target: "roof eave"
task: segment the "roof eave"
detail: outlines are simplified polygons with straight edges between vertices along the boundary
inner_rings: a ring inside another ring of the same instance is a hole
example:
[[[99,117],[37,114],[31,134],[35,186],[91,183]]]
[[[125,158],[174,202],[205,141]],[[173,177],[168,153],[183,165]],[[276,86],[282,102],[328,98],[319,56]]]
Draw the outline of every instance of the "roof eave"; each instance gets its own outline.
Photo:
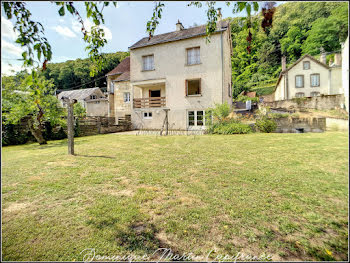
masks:
[[[196,37],[208,35],[205,33],[200,33],[202,34],[197,34],[192,36],[176,39],[174,39],[166,41],[160,41],[155,43],[139,46],[134,47],[132,46],[128,47],[129,50],[151,46],[157,45],[160,44],[172,42],[188,39]],[[211,34],[214,34],[226,31],[227,29],[228,28],[223,28],[219,30],[217,30]],[[140,41],[143,39],[139,40]]]

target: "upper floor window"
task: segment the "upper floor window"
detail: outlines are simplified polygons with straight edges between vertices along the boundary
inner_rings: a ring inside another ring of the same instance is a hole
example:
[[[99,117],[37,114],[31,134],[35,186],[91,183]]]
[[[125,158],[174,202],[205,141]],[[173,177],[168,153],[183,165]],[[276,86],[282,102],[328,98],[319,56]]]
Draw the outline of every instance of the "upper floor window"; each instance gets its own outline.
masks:
[[[200,47],[195,47],[193,48],[188,48],[187,51],[187,65],[201,64],[200,63]]]
[[[90,95],[90,99],[97,99],[97,96],[95,95]]]
[[[308,61],[304,61],[303,64],[303,69],[306,70],[310,69],[310,62]]]
[[[299,92],[295,94],[295,97],[298,98],[304,97],[305,95],[303,92]]]
[[[124,102],[130,102],[130,92],[124,92],[123,96]]]
[[[295,87],[298,88],[303,88],[304,86],[304,75],[296,75],[295,78]]]
[[[154,70],[154,56],[153,54],[151,55],[144,56],[142,57],[143,61],[143,70],[147,71],[148,70]]]
[[[201,79],[194,79],[190,80],[186,80],[186,96],[200,95],[201,93]]]
[[[112,82],[114,81],[110,82],[110,93],[112,93],[113,95],[114,91],[114,82]]]
[[[310,78],[311,87],[319,87],[320,85],[320,74],[312,74],[311,73]]]

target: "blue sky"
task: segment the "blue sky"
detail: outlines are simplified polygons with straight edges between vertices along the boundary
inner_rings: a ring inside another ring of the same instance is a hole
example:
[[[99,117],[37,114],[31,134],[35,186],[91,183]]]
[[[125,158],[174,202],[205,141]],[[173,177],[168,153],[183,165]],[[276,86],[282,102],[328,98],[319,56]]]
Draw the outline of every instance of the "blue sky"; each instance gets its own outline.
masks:
[[[53,55],[52,62],[63,62],[70,59],[86,58],[85,44],[82,39],[82,33],[75,17],[66,11],[66,16],[60,17],[58,13],[59,7],[50,2],[41,1],[43,2],[27,2],[27,6],[31,12],[33,20],[41,22],[45,29],[45,34],[52,47]],[[105,20],[104,28],[108,42],[102,51],[107,52],[127,51],[129,46],[147,35],[146,30],[146,23],[151,18],[154,2],[129,2],[119,1],[117,9],[112,3],[107,7],[105,7],[103,12]],[[202,8],[198,8],[193,6],[189,7],[187,5],[189,1],[173,1],[171,2],[164,2],[165,6],[163,10],[162,18],[156,32],[158,34],[174,31],[177,20],[181,21],[185,28],[191,26],[195,23],[199,25],[206,23],[206,6],[204,2]],[[2,10],[1,19],[1,29],[2,33],[1,40],[2,48],[1,53],[2,73],[11,74],[9,69],[20,70],[21,62],[15,60],[21,57],[21,47],[14,42],[16,35],[12,30],[14,20],[7,20]],[[232,13],[232,7],[227,7],[225,2],[217,2],[216,7],[222,7],[223,18],[235,16]],[[83,2],[76,2],[75,5],[85,21],[85,26],[92,23],[86,20],[85,7]],[[9,62],[13,67],[8,66]]]

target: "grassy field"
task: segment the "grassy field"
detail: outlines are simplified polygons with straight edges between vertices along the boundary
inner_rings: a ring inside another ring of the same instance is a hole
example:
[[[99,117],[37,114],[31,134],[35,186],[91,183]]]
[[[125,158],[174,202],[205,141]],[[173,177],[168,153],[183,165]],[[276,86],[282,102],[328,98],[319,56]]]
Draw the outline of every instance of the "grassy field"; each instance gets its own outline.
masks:
[[[286,134],[256,134],[225,136],[178,136],[160,137],[111,134],[76,138],[76,156],[67,156],[66,141],[53,141],[44,146],[32,144],[2,148],[2,250],[3,260],[58,260],[81,261],[84,253],[80,254],[85,248],[94,248],[96,254],[110,256],[131,254],[135,255],[152,254],[158,247],[169,248],[180,255],[191,253],[204,261],[211,250],[209,260],[222,255],[235,255],[239,252],[255,256],[270,254],[273,260],[346,260],[348,255],[348,133],[331,132],[326,133]]]

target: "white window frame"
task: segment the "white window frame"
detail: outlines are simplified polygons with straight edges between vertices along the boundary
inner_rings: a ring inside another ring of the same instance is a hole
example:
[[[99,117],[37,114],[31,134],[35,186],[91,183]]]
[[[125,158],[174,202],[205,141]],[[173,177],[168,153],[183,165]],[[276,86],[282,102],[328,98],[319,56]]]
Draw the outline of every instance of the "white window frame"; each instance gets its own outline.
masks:
[[[130,92],[124,92],[123,95],[123,99],[124,103],[130,103]]]
[[[310,86],[313,87],[320,87],[320,74],[316,73],[315,74],[311,74],[310,77]],[[316,84],[319,84],[317,85],[313,85],[313,77],[316,77]]]
[[[154,64],[154,54],[152,54],[148,55],[142,56],[142,70],[145,71],[150,71],[155,69]]]
[[[191,130],[205,129],[205,110],[187,110],[186,115],[188,116],[186,117],[187,125],[188,129]],[[203,125],[197,125],[198,121],[198,112],[199,112],[202,111],[203,113]],[[189,125],[189,113],[193,111],[194,113],[194,124],[196,125]]]
[[[200,48],[198,45],[197,47],[187,48],[186,51],[186,55],[187,65],[194,65],[201,64],[200,53]]]
[[[151,112],[142,112],[142,115],[143,119],[152,119],[153,117],[153,113]]]
[[[303,64],[303,70],[309,70],[311,68],[311,64],[310,61],[304,61]],[[305,68],[305,65],[308,64],[308,68]]]
[[[112,80],[110,83],[110,93],[114,94],[114,83]]]
[[[304,80],[305,82],[304,78],[304,75],[296,75],[295,78],[295,88],[304,88],[305,85]],[[300,77],[302,81],[300,82],[302,82],[302,86],[298,86],[297,83],[298,85],[297,78]]]

